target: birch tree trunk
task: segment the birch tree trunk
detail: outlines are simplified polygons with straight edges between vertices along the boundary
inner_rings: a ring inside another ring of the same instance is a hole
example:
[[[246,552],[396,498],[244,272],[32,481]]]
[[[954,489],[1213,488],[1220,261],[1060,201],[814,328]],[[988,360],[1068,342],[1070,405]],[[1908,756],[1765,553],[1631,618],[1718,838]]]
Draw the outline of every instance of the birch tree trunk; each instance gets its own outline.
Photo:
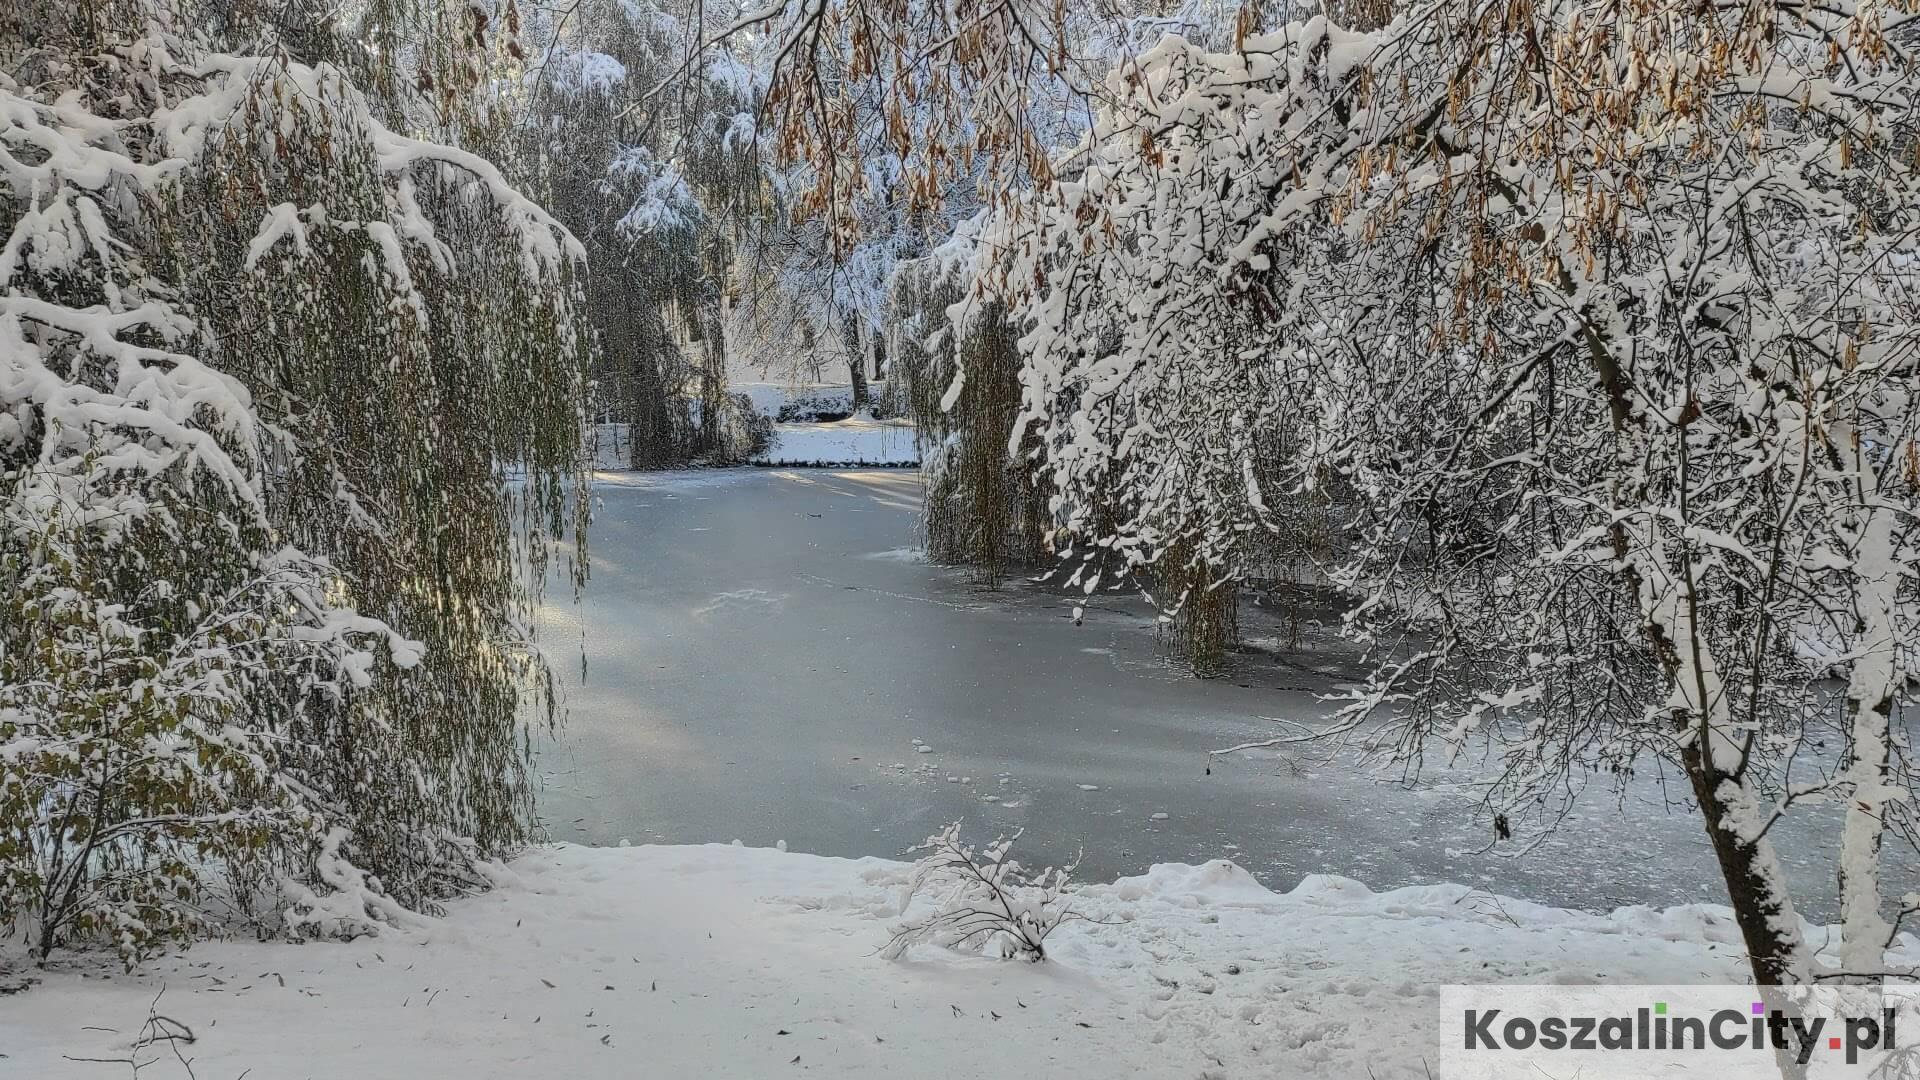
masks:
[[[1840,960],[1842,971],[1855,977],[1881,974],[1893,928],[1883,913],[1879,868],[1887,804],[1904,793],[1891,782],[1892,756],[1891,716],[1895,699],[1904,681],[1898,661],[1894,606],[1902,572],[1892,510],[1878,505],[1881,483],[1876,467],[1864,457],[1858,437],[1854,441],[1856,494],[1866,517],[1852,555],[1856,638],[1845,701],[1849,726],[1847,767],[1842,779],[1846,802],[1839,867],[1842,937]]]

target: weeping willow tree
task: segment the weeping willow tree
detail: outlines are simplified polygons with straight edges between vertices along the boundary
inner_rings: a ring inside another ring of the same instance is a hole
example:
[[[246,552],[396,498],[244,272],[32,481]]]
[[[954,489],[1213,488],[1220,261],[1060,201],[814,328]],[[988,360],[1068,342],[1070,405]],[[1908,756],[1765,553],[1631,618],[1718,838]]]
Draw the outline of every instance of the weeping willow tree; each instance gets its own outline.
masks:
[[[720,463],[739,462],[757,448],[752,408],[728,393],[724,304],[733,253],[729,217],[757,200],[760,178],[752,113],[759,85],[750,69],[722,52],[686,73],[682,39],[690,32],[684,12],[670,5],[585,0],[560,19],[529,30],[541,46],[525,103],[519,158],[542,198],[585,246],[596,271],[587,282],[587,314],[599,335],[604,359],[598,373],[600,412],[630,425],[630,466],[649,469],[700,459]],[[685,76],[667,92],[656,92],[676,74]]]
[[[893,276],[889,296],[891,370],[915,427],[922,462],[925,540],[929,557],[940,563],[973,567],[984,580],[997,580],[1009,566],[1038,563],[1047,550],[1047,493],[1024,458],[1012,453],[1019,400],[1017,331],[1000,303],[969,300],[967,268],[970,253],[964,236],[927,257],[902,263]]]
[[[1058,560],[1057,578],[1067,589],[1089,596],[1102,586],[1121,589],[1143,584],[1162,615],[1159,625],[1168,648],[1197,674],[1210,677],[1225,671],[1227,654],[1239,641],[1238,603],[1245,572],[1228,575],[1191,545],[1169,544],[1138,560],[1138,549],[1075,545],[1079,532],[1054,527],[1052,490],[1036,456],[1037,440],[1017,427],[1022,408],[1018,330],[1004,302],[972,290],[980,255],[968,230],[927,257],[902,263],[893,276],[889,293],[892,369],[914,423],[922,461],[924,538],[929,558],[944,564],[971,567],[982,581],[998,581],[1009,568]],[[1102,521],[1124,520],[1121,488],[1108,491]]]
[[[1240,639],[1240,604],[1250,591],[1286,617],[1297,645],[1304,604],[1325,584],[1320,570],[1342,546],[1336,510],[1345,494],[1338,477],[1321,475],[1311,485],[1294,482],[1288,474],[1304,451],[1299,431],[1280,425],[1188,424],[1175,432],[1140,423],[1153,410],[1207,418],[1229,405],[1274,399],[1281,389],[1256,366],[1218,369],[1201,356],[1177,377],[1133,391],[1090,411],[1090,424],[1157,453],[1151,463],[1124,457],[1115,467],[1077,477],[1071,504],[1058,492],[1038,434],[1025,424],[1020,314],[1005,305],[1005,250],[979,241],[978,224],[971,223],[928,258],[903,263],[893,278],[890,295],[893,364],[921,442],[926,550],[938,562],[976,567],[985,579],[997,578],[1008,566],[1056,561],[1058,582],[1080,595],[1138,587],[1160,612],[1159,627],[1166,649],[1202,678],[1224,674]],[[1094,356],[1112,351],[1114,338],[1091,319],[1077,337]],[[1235,528],[1249,492],[1258,500],[1259,528]],[[1198,522],[1226,539],[1204,546],[1189,541]],[[981,220],[988,229],[1001,227],[1005,218],[991,214]],[[1058,511],[1070,504],[1077,511],[1071,520]]]
[[[361,932],[474,880],[474,861],[513,850],[530,832],[529,728],[554,720],[553,689],[531,640],[532,611],[552,568],[585,581],[582,426],[590,342],[579,314],[580,245],[479,155],[395,130],[407,104],[370,98],[333,63],[211,51],[219,22],[197,6],[126,2],[14,9],[0,26],[0,348],[0,706],[0,928],[33,932],[39,953],[88,937],[110,940],[130,961],[231,911],[305,931]],[[480,26],[459,39],[476,52],[494,48]]]
[[[528,138],[537,141],[522,157],[533,164],[535,182],[545,199],[589,249],[592,264],[601,271],[586,281],[586,314],[598,334],[603,360],[597,373],[596,413],[629,425],[628,465],[635,468],[659,468],[683,462],[694,456],[698,429],[694,421],[696,365],[677,342],[672,297],[696,288],[696,271],[687,259],[661,257],[683,255],[681,215],[692,210],[690,193],[678,188],[673,177],[649,176],[651,160],[638,152],[627,156],[625,170],[614,172],[615,142],[608,136],[620,106],[603,81],[558,79],[551,123],[528,125]],[[671,228],[624,232],[619,228],[634,194],[654,196],[660,214],[649,225],[671,224]]]
[[[1276,492],[1267,511],[1268,530],[1244,530],[1231,559],[1181,540],[1182,528],[1170,515],[1138,526],[1142,539],[1088,543],[1089,538],[1113,537],[1119,522],[1135,520],[1140,503],[1130,485],[1086,482],[1078,497],[1088,505],[1084,521],[1065,528],[1053,512],[1059,501],[1039,452],[1039,439],[1020,425],[1022,406],[1020,331],[1006,304],[974,283],[997,274],[994,254],[979,247],[971,227],[928,257],[900,264],[889,293],[893,368],[916,426],[922,462],[925,540],[929,557],[940,563],[973,567],[984,580],[997,580],[1009,567],[1056,561],[1058,581],[1073,593],[1140,587],[1159,610],[1162,639],[1169,651],[1201,677],[1221,675],[1239,641],[1239,604],[1246,587],[1296,582],[1310,574],[1337,538],[1325,492],[1300,492],[1283,499],[1276,477],[1299,452],[1287,431],[1249,433],[1248,455],[1257,488]],[[1186,504],[1184,514],[1212,514],[1216,501],[1200,496]],[[1189,448],[1196,459],[1212,452],[1200,439]],[[1177,485],[1181,470],[1168,469],[1163,483]],[[1163,392],[1177,397],[1191,390],[1174,384]],[[1203,410],[1213,398],[1202,395],[1192,405]],[[1099,347],[1097,329],[1088,338]]]

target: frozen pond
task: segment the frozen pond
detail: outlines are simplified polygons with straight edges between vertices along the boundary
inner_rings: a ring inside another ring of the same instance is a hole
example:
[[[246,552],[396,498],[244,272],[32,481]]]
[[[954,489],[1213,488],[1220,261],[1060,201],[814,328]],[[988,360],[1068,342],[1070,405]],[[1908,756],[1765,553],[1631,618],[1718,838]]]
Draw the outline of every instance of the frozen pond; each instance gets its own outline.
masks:
[[[601,474],[590,587],[581,605],[560,596],[543,613],[540,632],[566,687],[569,715],[557,742],[541,747],[542,811],[551,837],[595,844],[732,841],[833,855],[894,855],[959,817],[977,840],[1020,826],[1029,862],[1062,861],[1084,850],[1083,877],[1107,879],[1161,862],[1231,858],[1277,889],[1317,871],[1355,877],[1376,888],[1450,880],[1566,907],[1724,900],[1705,835],[1687,807],[1666,807],[1658,783],[1641,784],[1623,801],[1597,787],[1556,837],[1520,858],[1487,851],[1493,827],[1468,794],[1446,785],[1413,791],[1313,757],[1218,760],[1208,775],[1206,750],[1272,734],[1265,717],[1319,715],[1312,691],[1334,686],[1352,663],[1326,635],[1308,635],[1303,653],[1241,659],[1232,677],[1202,682],[1180,673],[1161,656],[1145,605],[1105,594],[1076,627],[1069,600],[1019,580],[995,590],[972,585],[966,572],[924,565],[913,555],[920,485],[914,471],[735,470],[669,474]],[[1816,917],[1831,916],[1831,872],[1794,833],[1775,833]]]

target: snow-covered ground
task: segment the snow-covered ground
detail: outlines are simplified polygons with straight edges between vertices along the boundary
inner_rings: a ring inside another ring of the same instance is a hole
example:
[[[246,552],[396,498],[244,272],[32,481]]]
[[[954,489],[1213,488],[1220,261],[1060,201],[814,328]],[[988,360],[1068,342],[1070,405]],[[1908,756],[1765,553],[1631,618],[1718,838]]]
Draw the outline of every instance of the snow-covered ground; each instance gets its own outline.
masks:
[[[774,442],[768,450],[754,459],[754,464],[788,466],[897,466],[918,464],[913,425],[906,421],[851,418],[839,421],[810,423],[782,423],[776,425]]]
[[[1233,1077],[1424,1078],[1438,1055],[1438,987],[1452,982],[1687,983],[1738,980],[1743,973],[1737,934],[1724,909],[1702,906],[1593,915],[1554,910],[1457,886],[1424,886],[1377,894],[1346,878],[1314,876],[1277,895],[1231,864],[1158,865],[1145,875],[1085,888],[1042,965],[962,955],[923,945],[898,962],[881,958],[909,867],[893,861],[835,859],[734,846],[557,847],[527,853],[501,889],[453,903],[446,918],[421,933],[335,944],[210,943],[133,975],[53,969],[29,992],[0,998],[0,1075],[46,1080],[119,1077],[151,1011],[191,1030],[193,1041],[142,1049],[141,1080],[188,1076],[176,1049],[200,1080],[572,1078],[849,1077]]]

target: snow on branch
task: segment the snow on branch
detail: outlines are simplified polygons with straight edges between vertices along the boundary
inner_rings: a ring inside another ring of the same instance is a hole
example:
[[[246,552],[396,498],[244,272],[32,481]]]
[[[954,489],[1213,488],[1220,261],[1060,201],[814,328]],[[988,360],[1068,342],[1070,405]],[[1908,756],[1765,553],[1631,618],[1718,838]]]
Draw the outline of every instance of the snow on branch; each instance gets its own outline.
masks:
[[[1282,731],[1236,750],[1324,739],[1410,778],[1430,759],[1477,764],[1496,834],[1553,827],[1592,776],[1626,778],[1653,768],[1682,775],[1726,869],[1759,981],[1797,981],[1815,974],[1768,825],[1817,792],[1847,800],[1839,835],[1848,973],[1873,971],[1888,937],[1879,868],[1893,844],[1912,850],[1916,761],[1892,717],[1913,692],[1920,590],[1920,173],[1911,151],[1920,110],[1911,5],[1661,4],[1646,12],[1589,0],[1494,15],[1474,0],[1422,0],[1372,30],[1346,31],[1320,16],[1242,35],[1231,50],[1169,37],[1116,70],[1087,138],[1060,159],[1059,182],[993,214],[981,234],[973,287],[1006,303],[1024,330],[1016,445],[1033,446],[1064,548],[1108,554],[1147,574],[1168,613],[1301,552],[1352,601],[1343,630],[1370,649],[1374,676],[1319,729]]]
[[[913,875],[900,900],[900,910],[908,912],[917,897],[932,902],[932,912],[908,918],[896,928],[881,955],[898,959],[916,944],[929,943],[953,950],[972,952],[994,951],[1003,958],[1019,958],[1036,962],[1046,959],[1045,941],[1065,921],[1079,917],[1070,909],[1072,865],[1031,874],[1010,856],[1020,833],[1001,837],[981,850],[961,840],[961,822],[954,822],[913,850],[926,852],[915,864]]]

